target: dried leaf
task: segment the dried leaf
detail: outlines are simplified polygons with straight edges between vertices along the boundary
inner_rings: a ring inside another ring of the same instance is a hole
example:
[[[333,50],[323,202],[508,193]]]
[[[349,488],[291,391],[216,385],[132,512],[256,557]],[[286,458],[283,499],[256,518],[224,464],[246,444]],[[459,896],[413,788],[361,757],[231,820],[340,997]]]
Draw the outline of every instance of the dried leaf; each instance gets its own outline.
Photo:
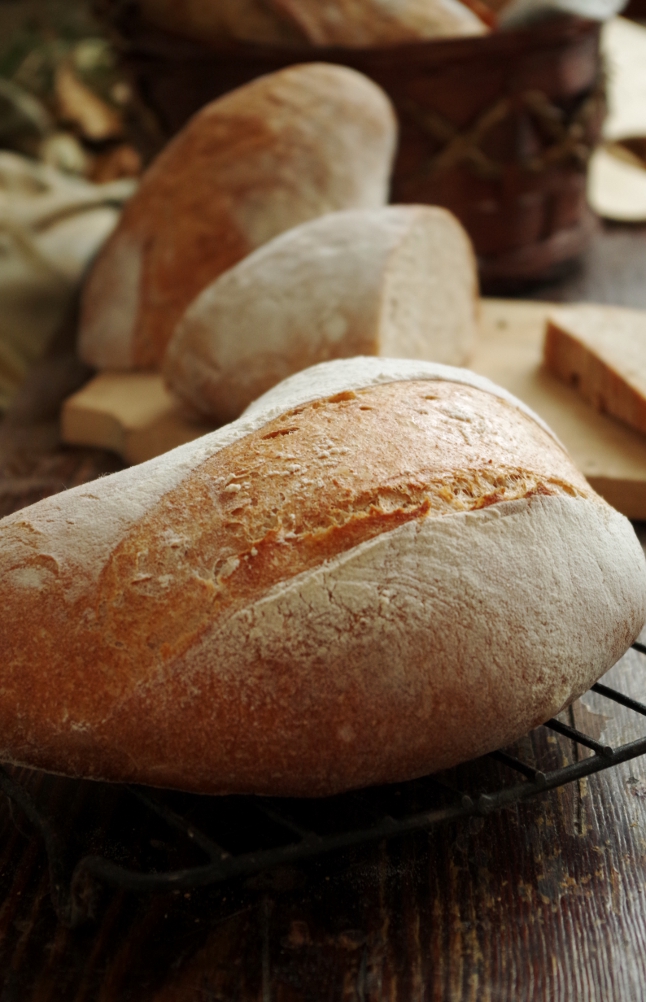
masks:
[[[66,62],[57,69],[55,81],[55,91],[61,119],[75,125],[86,140],[103,141],[120,137],[123,133],[123,123],[120,114],[100,98],[81,81],[70,64]]]

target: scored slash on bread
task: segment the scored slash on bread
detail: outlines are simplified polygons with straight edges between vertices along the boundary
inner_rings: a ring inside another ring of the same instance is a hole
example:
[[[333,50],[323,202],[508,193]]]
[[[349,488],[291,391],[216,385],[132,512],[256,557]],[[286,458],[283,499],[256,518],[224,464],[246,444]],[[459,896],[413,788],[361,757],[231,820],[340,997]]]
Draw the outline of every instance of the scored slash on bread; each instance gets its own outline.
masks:
[[[205,106],[166,147],[145,174],[139,188],[126,207],[116,229],[99,254],[84,289],[78,350],[87,363],[98,369],[157,369],[176,325],[188,305],[202,289],[260,245],[292,227],[326,213],[347,208],[376,208],[385,204],[396,139],[396,119],[386,93],[361,74],[341,66],[314,63],[292,67],[258,79]]]
[[[578,305],[553,311],[548,318],[544,346],[544,358],[546,366],[552,373],[572,386],[595,408],[614,417],[641,432],[646,434],[646,314],[642,311],[619,307],[604,307],[602,311],[596,306]]]
[[[316,796],[374,783],[409,779],[499,747],[557,712],[605,672],[636,638],[646,618],[646,571],[643,553],[629,522],[596,496],[547,427],[510,394],[471,372],[423,362],[363,358],[325,363],[291,377],[253,404],[237,422],[143,465],[48,499],[0,521],[0,599],[4,611],[0,650],[0,758],[73,775],[169,786],[206,793],[235,792]]]
[[[476,263],[469,238],[457,220],[443,208],[423,206],[392,206],[379,209],[332,213],[292,229],[264,245],[207,287],[187,310],[167,350],[163,369],[169,386],[190,405],[221,423],[238,417],[249,403],[290,374],[329,359],[365,355],[429,360],[456,365],[467,362],[476,337],[478,290]]]

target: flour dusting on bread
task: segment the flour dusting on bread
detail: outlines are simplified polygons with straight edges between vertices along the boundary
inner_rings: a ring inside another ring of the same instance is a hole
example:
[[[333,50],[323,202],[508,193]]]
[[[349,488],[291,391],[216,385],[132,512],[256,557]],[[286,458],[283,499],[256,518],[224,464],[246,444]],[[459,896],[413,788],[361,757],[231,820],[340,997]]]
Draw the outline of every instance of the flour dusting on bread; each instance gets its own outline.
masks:
[[[5,615],[1,646],[0,758],[81,776],[166,785],[207,793],[238,792],[318,796],[370,783],[404,779],[450,765],[515,739],[588,688],[632,643],[646,620],[646,564],[631,524],[594,493],[549,430],[512,396],[474,373],[428,363],[370,358],[327,363],[297,375],[269,392],[232,425],[144,465],[51,498],[0,521],[0,597]]]

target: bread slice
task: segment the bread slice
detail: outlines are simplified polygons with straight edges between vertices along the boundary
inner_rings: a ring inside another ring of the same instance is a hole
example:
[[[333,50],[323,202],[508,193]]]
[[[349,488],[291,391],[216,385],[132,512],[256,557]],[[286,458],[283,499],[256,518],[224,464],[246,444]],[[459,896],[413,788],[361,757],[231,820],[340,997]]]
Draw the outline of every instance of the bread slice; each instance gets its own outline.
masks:
[[[302,222],[344,208],[374,208],[385,204],[396,137],[395,115],[386,95],[363,75],[341,66],[310,64],[291,67],[248,84],[203,108],[162,152],[146,174],[93,268],[84,292],[79,347],[84,360],[98,369],[158,369],[170,337],[187,306],[213,279],[274,236]]]
[[[239,421],[150,462],[55,496],[0,521],[0,685],[0,759],[78,776],[138,782],[210,793],[239,792],[315,796],[369,784],[408,779],[495,749],[555,714],[604,673],[636,638],[646,618],[645,556],[629,522],[594,494],[549,430],[520,402],[475,373],[425,362],[366,358],[329,362],[293,376],[253,405]]]
[[[186,312],[170,344],[163,369],[170,387],[194,407],[221,423],[238,417],[248,404],[291,373],[328,359],[364,355],[425,359],[451,364],[464,364],[473,346],[476,331],[478,283],[475,259],[467,233],[447,210],[424,206],[393,206],[374,210],[351,210],[327,215],[286,232],[254,252],[204,290]]]
[[[546,366],[554,375],[574,386],[581,395],[599,411],[609,414],[641,432],[646,434],[646,312],[618,307],[605,307],[601,310],[594,306],[578,305],[553,311],[548,319],[544,345],[544,357]]]
[[[233,40],[266,44],[290,45],[303,44],[303,36],[291,22],[269,8],[264,0],[176,0],[139,0],[139,8],[144,20],[155,26],[198,42],[216,44]]]
[[[482,35],[488,32],[487,26],[469,7],[457,0],[268,0],[268,4],[278,13],[288,16],[311,44],[319,46],[332,45],[355,47],[386,45],[438,37]]]

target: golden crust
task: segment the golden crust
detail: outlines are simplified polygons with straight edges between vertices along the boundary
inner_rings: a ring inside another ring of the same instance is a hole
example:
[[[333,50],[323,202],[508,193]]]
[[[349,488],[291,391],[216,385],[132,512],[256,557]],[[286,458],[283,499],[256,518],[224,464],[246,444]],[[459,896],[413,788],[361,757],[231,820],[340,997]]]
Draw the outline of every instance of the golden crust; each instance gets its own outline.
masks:
[[[287,413],[212,457],[165,497],[116,548],[99,587],[100,631],[111,657],[144,663],[153,655],[165,661],[183,656],[216,618],[257,601],[274,585],[305,572],[371,538],[412,520],[480,508],[534,494],[592,495],[592,491],[555,442],[533,422],[500,400],[469,387],[427,381],[407,384],[405,395],[397,382],[316,402]],[[479,425],[470,446],[466,430],[473,422]]]
[[[236,686],[215,675],[203,684],[210,695],[175,714],[187,698],[183,664],[212,628],[240,609],[253,607],[270,589],[404,524],[538,495],[595,496],[558,444],[541,427],[504,400],[463,384],[429,380],[383,384],[306,404],[284,414],[207,459],[172,490],[120,541],[104,569],[97,587],[83,588],[72,602],[71,571],[39,551],[21,563],[22,575],[37,571],[46,586],[18,589],[7,574],[0,582],[4,627],[1,646],[3,699],[0,720],[4,747],[13,759],[51,769],[112,778],[187,785],[187,764],[195,753],[201,763],[195,789],[236,788],[235,778],[222,779],[222,752],[234,733],[257,732],[263,718],[257,705],[266,702],[271,717],[271,678],[264,672],[256,707],[236,704]],[[249,769],[249,755],[273,755],[270,719],[264,738],[241,752]],[[149,732],[146,701],[158,701],[152,716],[166,715],[164,729]],[[204,745],[210,721],[220,720],[222,741]],[[4,530],[24,534],[26,524],[17,522]]]

